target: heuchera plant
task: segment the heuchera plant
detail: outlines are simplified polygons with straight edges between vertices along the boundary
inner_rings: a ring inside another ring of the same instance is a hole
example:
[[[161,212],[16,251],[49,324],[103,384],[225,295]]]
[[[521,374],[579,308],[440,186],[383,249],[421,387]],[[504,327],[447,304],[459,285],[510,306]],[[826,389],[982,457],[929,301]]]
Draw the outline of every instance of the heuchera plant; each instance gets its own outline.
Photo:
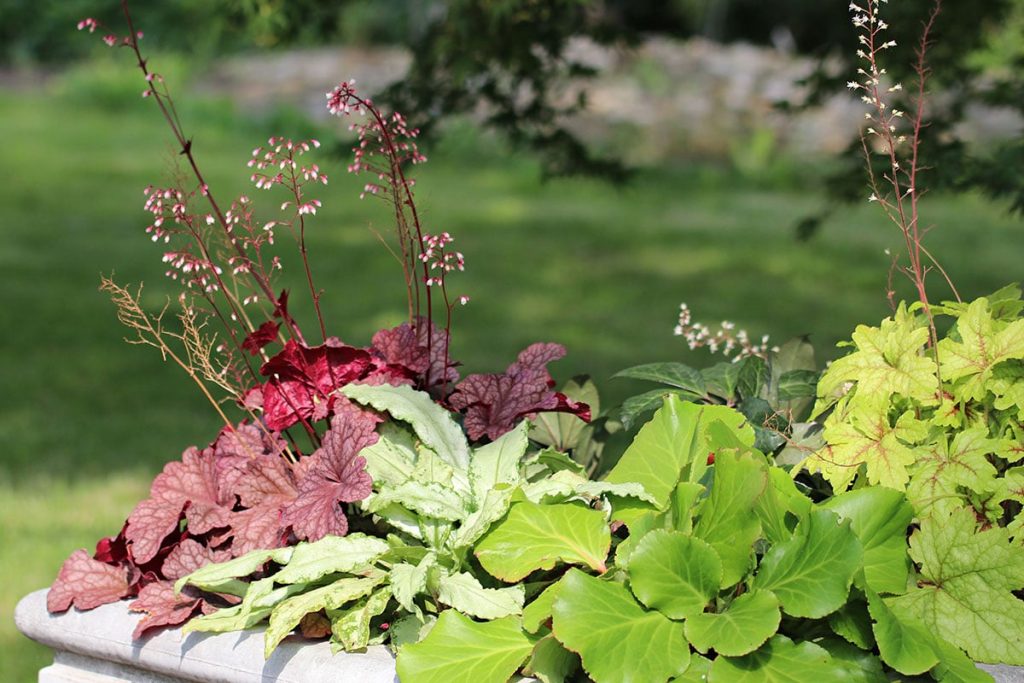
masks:
[[[146,188],[145,208],[153,217],[145,232],[164,247],[168,276],[182,284],[176,328],[141,308],[140,295],[105,277],[101,285],[118,308],[118,318],[136,335],[129,341],[154,347],[185,370],[224,421],[224,429],[209,447],[188,449],[153,481],[149,497],[137,505],[117,537],[101,540],[93,554],[79,549],[65,562],[48,596],[49,610],[86,609],[126,597],[137,597],[131,608],[146,613],[135,635],[239,602],[229,589],[217,594],[174,593],[171,583],[208,563],[296,543],[344,536],[355,523],[374,531],[371,521],[350,519],[351,505],[371,495],[374,475],[361,451],[377,443],[381,413],[348,399],[342,391],[355,386],[406,386],[420,398],[457,417],[471,442],[498,441],[526,417],[544,411],[564,411],[589,420],[589,408],[556,391],[546,365],[566,353],[558,344],[536,344],[526,349],[504,373],[461,376],[448,351],[453,309],[469,298],[450,294],[447,275],[464,269],[464,255],[452,249],[452,235],[426,233],[418,215],[407,167],[427,161],[415,144],[417,134],[398,113],[386,116],[346,81],[328,93],[328,109],[339,116],[361,116],[350,172],[367,177],[363,195],[383,199],[393,210],[395,229],[390,248],[401,265],[407,292],[408,320],[396,327],[376,332],[369,347],[355,347],[329,335],[305,240],[308,226],[323,204],[313,193],[328,183],[328,174],[308,159],[320,142],[274,137],[253,152],[248,164],[255,188],[283,195],[276,220],[257,221],[255,202],[243,194],[225,207],[205,180],[164,78],[151,69],[140,48],[141,32],[135,29],[127,2],[122,2],[128,34],[106,34],[104,43],[131,51],[146,83],[142,96],[155,102],[179,146],[184,167],[170,186]],[[281,230],[294,236],[317,323],[316,343],[308,341],[289,303],[289,292],[277,289],[274,278],[284,262],[274,249]],[[238,424],[228,417],[225,400],[246,415]],[[93,32],[102,27],[94,19],[84,19],[78,29]]]

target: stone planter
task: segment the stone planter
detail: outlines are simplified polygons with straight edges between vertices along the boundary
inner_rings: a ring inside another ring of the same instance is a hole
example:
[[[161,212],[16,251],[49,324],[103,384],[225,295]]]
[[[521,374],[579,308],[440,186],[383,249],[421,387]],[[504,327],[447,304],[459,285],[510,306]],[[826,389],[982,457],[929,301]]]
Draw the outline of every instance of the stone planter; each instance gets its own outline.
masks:
[[[141,615],[127,611],[127,601],[106,605],[88,612],[70,611],[60,615],[50,615],[46,609],[46,590],[41,590],[24,597],[16,608],[15,619],[18,629],[27,636],[55,650],[54,663],[40,671],[38,683],[171,683],[183,681],[214,683],[246,683],[275,681],[301,683],[393,683],[397,680],[393,655],[383,646],[369,647],[365,653],[343,653],[333,656],[327,642],[312,643],[293,638],[285,639],[268,661],[263,660],[263,632],[259,630],[212,635],[195,633],[183,637],[178,630],[165,630],[140,641],[132,641],[131,634]],[[994,676],[998,683],[1024,683],[1024,667],[978,665]]]

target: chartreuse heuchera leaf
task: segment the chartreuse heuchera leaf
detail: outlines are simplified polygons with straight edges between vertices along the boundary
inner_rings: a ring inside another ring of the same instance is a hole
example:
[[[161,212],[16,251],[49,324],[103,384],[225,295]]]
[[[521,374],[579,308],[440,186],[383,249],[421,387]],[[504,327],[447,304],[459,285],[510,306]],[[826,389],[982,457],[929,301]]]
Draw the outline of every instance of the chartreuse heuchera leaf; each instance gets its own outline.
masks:
[[[552,569],[556,563],[581,564],[603,573],[611,541],[609,528],[604,516],[599,512],[578,504],[541,505],[526,501],[514,504],[505,518],[493,526],[477,545],[475,553],[480,563],[490,574],[507,582],[518,581],[537,569]]]
[[[839,517],[833,512],[821,509],[812,511],[798,526],[792,538],[773,547],[765,554],[753,584],[753,588],[772,591],[778,598],[783,610],[790,616],[820,618],[838,609],[846,602],[854,575],[862,568],[863,548],[848,522],[840,523]]]
[[[921,569],[917,587],[904,595],[888,599],[887,603],[896,615],[919,619],[926,627],[965,651],[977,661],[1024,665],[1024,603],[1012,593],[1024,588],[1024,551],[1019,542],[1012,542],[1007,531],[998,527],[977,532],[975,515],[969,509],[960,509],[945,517],[932,516],[922,521],[921,526],[911,537],[911,556]]]
[[[519,669],[531,654],[535,639],[524,632],[518,617],[508,617],[484,623],[475,622],[452,609],[441,614],[436,624],[421,642],[402,647],[397,658],[397,672],[400,680],[421,683],[504,683]]]
[[[1024,358],[1024,318],[1008,324],[993,319],[988,300],[980,297],[970,304],[957,321],[957,329],[960,339],[946,338],[941,341],[938,348],[943,380],[955,381],[960,380],[960,392],[963,397],[974,400],[983,400],[987,391],[986,385],[991,378],[993,370],[999,363],[1007,360]]]
[[[572,570],[566,576],[553,606],[553,631],[556,638],[569,649],[580,655],[583,667],[592,678],[600,683],[613,683],[631,681],[665,681],[684,672],[689,664],[690,650],[683,634],[683,625],[668,618],[658,611],[646,609],[636,601],[627,586],[589,576],[578,570]]]

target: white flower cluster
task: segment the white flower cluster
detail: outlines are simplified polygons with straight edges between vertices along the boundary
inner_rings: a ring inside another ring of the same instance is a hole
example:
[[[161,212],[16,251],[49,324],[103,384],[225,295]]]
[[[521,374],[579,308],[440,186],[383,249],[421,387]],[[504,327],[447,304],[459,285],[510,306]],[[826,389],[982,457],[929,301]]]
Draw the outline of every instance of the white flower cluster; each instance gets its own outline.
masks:
[[[681,303],[678,321],[674,329],[674,335],[684,337],[690,349],[707,348],[712,354],[721,351],[723,356],[732,357],[733,363],[752,355],[767,358],[768,354],[779,350],[778,346],[770,346],[769,335],[763,335],[758,343],[753,343],[745,329],[736,330],[735,323],[726,320],[721,322],[717,330],[713,330],[706,325],[692,320],[692,315],[686,303]]]

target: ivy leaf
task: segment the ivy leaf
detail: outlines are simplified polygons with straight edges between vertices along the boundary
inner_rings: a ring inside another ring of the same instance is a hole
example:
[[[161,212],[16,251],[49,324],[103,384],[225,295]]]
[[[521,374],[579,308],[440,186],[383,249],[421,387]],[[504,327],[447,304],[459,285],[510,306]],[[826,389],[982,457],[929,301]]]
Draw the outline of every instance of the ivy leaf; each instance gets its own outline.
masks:
[[[766,642],[778,629],[781,619],[778,600],[770,591],[756,590],[737,597],[722,613],[704,613],[691,616],[685,623],[686,637],[699,652],[706,653],[712,648],[720,656],[742,656],[754,651]]]
[[[461,490],[468,490],[468,482],[464,480],[464,474],[468,471],[470,460],[469,448],[461,428],[456,424],[451,414],[435,403],[428,394],[416,391],[407,386],[390,386],[348,385],[341,390],[349,398],[380,411],[389,413],[394,419],[410,424],[418,437],[425,445],[456,470],[460,476],[452,483]]]
[[[370,627],[372,619],[385,611],[391,597],[390,591],[386,588],[376,591],[354,605],[343,610],[327,609],[328,614],[331,618],[332,650],[344,649],[346,651],[354,651],[363,649],[368,645],[370,638]]]
[[[494,440],[513,428],[517,422],[538,412],[555,411],[571,413],[586,421],[590,421],[590,409],[586,404],[574,402],[562,394],[553,391],[554,382],[547,369],[547,364],[563,357],[566,351],[561,345],[537,343],[522,351],[515,362],[503,374],[478,374],[468,376],[457,385],[448,402],[452,407],[465,413],[464,426],[470,438],[476,442],[485,436]]]
[[[659,612],[645,610],[622,584],[600,580],[573,569],[562,580],[563,585],[553,605],[553,631],[556,638],[570,650],[580,654],[585,671],[598,683],[616,683],[620,681],[664,681],[685,672],[690,660],[689,647],[684,637],[682,624],[674,622]]]
[[[867,593],[869,614],[874,621],[873,633],[883,661],[901,673],[908,675],[920,674],[931,669],[939,661],[936,651],[937,644],[932,634],[922,622],[905,614],[894,613],[872,590]]]
[[[374,561],[389,550],[390,546],[383,540],[360,533],[355,533],[344,537],[328,536],[312,543],[301,543],[295,546],[287,565],[272,576],[276,584],[312,583],[332,573],[353,573],[372,565]]]
[[[976,519],[971,509],[959,509],[946,516],[933,515],[924,519],[910,541],[912,559],[922,567],[919,587],[904,595],[886,601],[897,616],[911,616],[921,620],[927,628],[965,651],[976,661],[1017,665],[1024,665],[1024,632],[1019,626],[1024,623],[1024,603],[1012,594],[1024,587],[1024,551],[1019,544],[1011,544],[1008,531],[997,526],[978,532]]]
[[[811,471],[820,471],[837,492],[845,490],[856,475],[860,466],[865,465],[868,482],[900,490],[905,488],[909,479],[908,467],[918,458],[915,449],[909,445],[924,440],[927,430],[910,410],[899,417],[895,427],[890,424],[887,401],[863,399],[849,402],[837,409],[825,423],[824,438],[829,445],[809,457],[801,466]]]
[[[996,485],[996,470],[986,457],[997,449],[997,441],[988,438],[988,427],[972,427],[957,432],[951,442],[944,436],[931,448],[919,452],[918,459],[911,471],[911,478],[907,494],[921,518],[931,514],[946,515],[962,503],[962,497],[958,492],[958,486],[979,493],[989,493]]]
[[[749,570],[754,542],[759,537],[761,530],[760,522],[755,510],[759,500],[770,485],[767,468],[764,462],[749,455],[739,455],[731,451],[720,451],[716,456],[714,468],[714,482],[707,500],[702,504],[694,531],[694,535],[705,540],[716,551],[722,562],[722,589],[738,583]]]
[[[682,363],[666,362],[664,363],[654,363],[634,366],[615,373],[612,378],[622,378],[643,380],[656,382],[684,390],[696,398],[706,398],[707,394],[704,379],[699,371]]]
[[[513,505],[505,519],[495,524],[476,546],[475,554],[484,569],[494,576],[506,582],[516,582],[538,569],[552,569],[557,562],[585,565],[598,572],[606,571],[605,560],[610,548],[611,536],[604,515],[598,511],[574,504],[541,505],[530,502],[521,502]]]
[[[525,597],[525,588],[522,584],[496,589],[483,587],[477,579],[467,572],[453,574],[442,574],[438,584],[438,600],[443,604],[448,605],[467,615],[487,620],[522,614]]]
[[[355,502],[367,497],[372,492],[372,481],[365,469],[365,460],[357,455],[363,448],[376,442],[378,438],[375,429],[380,418],[346,401],[336,404],[336,414],[332,417],[330,430],[324,435],[321,446],[311,455],[312,461],[298,485],[298,497],[282,511],[282,524],[291,525],[298,538],[314,541],[329,535],[343,536],[348,530],[348,521],[339,504],[343,502]]]
[[[938,389],[934,362],[921,352],[929,337],[928,329],[922,324],[901,304],[894,317],[883,320],[880,327],[858,326],[852,336],[856,351],[833,362],[818,382],[818,396],[824,398],[832,396],[847,382],[856,381],[858,396],[869,396],[876,400],[887,403],[890,396],[896,394],[925,403],[934,403]],[[947,377],[944,369],[943,378]]]
[[[452,609],[442,613],[428,635],[419,642],[403,646],[399,651],[397,661],[397,674],[401,680],[414,680],[420,683],[506,683],[530,655],[535,641],[523,632],[518,618],[513,616],[482,623],[476,623]]]
[[[791,616],[814,618],[820,618],[840,608],[846,602],[854,575],[862,566],[863,552],[861,544],[847,522],[840,524],[838,516],[829,510],[818,509],[811,512],[799,524],[790,540],[775,545],[764,555],[753,583],[753,588],[771,590],[778,598],[784,611]]]
[[[646,606],[658,610],[673,619],[683,619],[699,614],[718,592],[722,577],[722,564],[716,552],[702,540],[675,531],[656,530],[644,535],[629,556],[629,575],[631,588],[636,597]]]
[[[130,594],[127,572],[124,567],[114,566],[93,559],[85,549],[75,551],[63,564],[58,575],[47,595],[47,609],[51,612],[64,612],[73,605],[82,610],[89,610],[104,604],[114,602]]]
[[[938,348],[942,375],[945,380],[968,379],[958,387],[961,398],[984,401],[987,391],[986,386],[996,365],[1006,360],[1024,358],[1024,320],[1017,320],[1008,324],[998,322],[992,318],[987,298],[979,298],[970,304],[966,312],[958,319],[956,328],[962,341],[947,337],[939,342]]]
[[[622,424],[624,429],[631,429],[641,416],[649,412],[655,411],[662,406],[665,400],[670,396],[674,396],[684,401],[692,400],[691,396],[685,392],[665,388],[650,391],[627,398],[619,408],[618,418]]]
[[[790,401],[815,396],[819,374],[816,370],[792,370],[781,374],[777,388],[779,401]]]
[[[907,550],[906,531],[914,516],[914,510],[900,492],[883,487],[868,487],[839,494],[820,506],[836,513],[843,520],[849,519],[851,527],[863,547],[863,563],[867,585],[873,590],[880,593],[900,593],[905,592],[910,565]]]
[[[378,578],[366,578],[347,577],[338,580],[330,584],[289,597],[276,605],[271,613],[264,638],[264,653],[267,659],[283,638],[293,631],[307,614],[317,612],[323,609],[331,610],[340,608],[348,603],[370,594],[376,586],[380,584],[382,579]]]
[[[795,645],[792,640],[781,635],[775,635],[763,647],[748,655],[736,658],[718,657],[712,662],[708,681],[727,681],[731,683],[791,683],[796,680],[803,681],[829,681],[844,680],[846,672],[842,664],[833,661],[827,650],[808,640]]]

